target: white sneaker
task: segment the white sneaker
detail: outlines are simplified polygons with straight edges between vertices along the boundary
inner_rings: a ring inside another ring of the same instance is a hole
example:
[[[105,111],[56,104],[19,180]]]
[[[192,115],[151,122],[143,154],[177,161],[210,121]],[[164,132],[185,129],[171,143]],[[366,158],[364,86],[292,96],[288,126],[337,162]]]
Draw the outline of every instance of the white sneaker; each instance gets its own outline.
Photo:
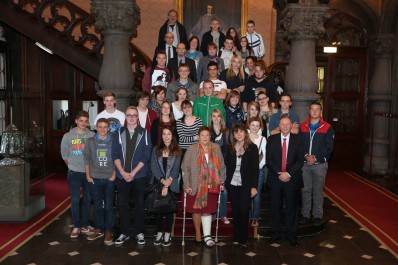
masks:
[[[125,241],[129,240],[130,237],[123,234],[122,234],[116,239],[115,244],[116,245],[122,245]]]
[[[227,225],[228,224],[230,224],[230,222],[228,218],[227,217],[223,217],[222,216],[221,221],[223,221],[223,223]]]
[[[163,233],[159,232],[158,232],[155,239],[154,244],[155,245],[157,246],[161,244],[162,242],[163,237]]]
[[[144,245],[146,242],[144,238],[144,234],[143,233],[139,233],[141,234],[136,235],[136,239],[138,244],[140,245]]]

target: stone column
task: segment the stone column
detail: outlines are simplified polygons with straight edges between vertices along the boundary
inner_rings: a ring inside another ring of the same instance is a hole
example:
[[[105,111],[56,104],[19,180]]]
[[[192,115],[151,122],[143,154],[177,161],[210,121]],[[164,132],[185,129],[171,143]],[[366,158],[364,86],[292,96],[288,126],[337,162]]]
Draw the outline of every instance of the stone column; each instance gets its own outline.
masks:
[[[135,0],[92,0],[91,5],[91,12],[96,18],[95,28],[102,31],[100,32],[104,37],[104,55],[99,78],[99,83],[101,90],[97,93],[100,97],[106,92],[111,91],[115,93],[117,100],[117,108],[123,112],[129,104],[131,96],[133,95],[134,77],[131,65],[130,58],[129,42],[131,36],[136,34],[137,25],[140,23],[140,10]]]
[[[317,72],[315,54],[315,47],[316,41],[325,31],[323,24],[324,19],[328,10],[328,6],[315,3],[303,3],[299,4],[288,4],[282,15],[282,24],[285,30],[285,33],[291,43],[290,48],[290,59],[286,74],[285,85],[286,91],[292,95],[293,101],[292,108],[299,116],[301,122],[308,117],[308,107],[311,101],[319,99],[319,97],[316,93],[318,86]]]
[[[372,118],[374,113],[386,113],[391,112],[392,96],[392,60],[397,38],[392,34],[380,34],[373,38],[371,44],[373,59],[373,66],[370,68],[374,69],[370,79],[370,84],[368,92],[368,101],[367,124],[366,153],[364,157],[364,171],[370,174],[382,175],[388,173],[389,169],[389,162],[392,158],[388,156],[390,147],[389,130],[389,118],[379,116],[375,116],[374,121],[373,144],[373,149],[371,152],[372,130]],[[372,159],[372,165],[369,164]]]
[[[275,54],[275,62],[286,62],[287,60],[288,55],[290,52],[290,46],[283,30],[277,30],[275,36],[275,49],[276,47]]]

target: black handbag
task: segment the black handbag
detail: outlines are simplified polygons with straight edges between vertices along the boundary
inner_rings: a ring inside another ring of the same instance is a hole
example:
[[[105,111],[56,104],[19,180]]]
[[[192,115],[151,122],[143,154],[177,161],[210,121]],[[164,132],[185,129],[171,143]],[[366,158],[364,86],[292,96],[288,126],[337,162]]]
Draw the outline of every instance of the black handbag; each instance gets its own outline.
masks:
[[[177,211],[178,207],[177,201],[174,195],[171,191],[168,191],[167,195],[166,196],[162,196],[161,192],[162,188],[162,186],[159,182],[155,184],[151,184],[146,190],[151,193],[147,194],[146,203],[146,210],[148,214],[157,214],[172,213]],[[148,191],[151,190],[153,191]]]

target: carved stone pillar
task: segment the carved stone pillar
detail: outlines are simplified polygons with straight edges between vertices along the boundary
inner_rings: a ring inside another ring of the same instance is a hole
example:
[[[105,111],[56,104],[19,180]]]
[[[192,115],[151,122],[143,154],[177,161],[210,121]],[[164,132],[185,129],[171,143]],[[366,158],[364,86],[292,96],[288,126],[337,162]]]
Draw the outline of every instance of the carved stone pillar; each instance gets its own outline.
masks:
[[[285,85],[286,90],[292,95],[293,101],[293,109],[299,116],[301,122],[308,117],[308,107],[311,101],[319,99],[319,97],[316,93],[318,85],[315,55],[315,47],[316,41],[325,31],[323,24],[324,19],[328,10],[328,5],[313,4],[288,4],[282,15],[282,24],[285,29],[285,33],[291,43],[290,48],[290,59],[286,74]]]
[[[99,84],[101,88],[97,95],[101,96],[106,92],[111,91],[115,93],[118,103],[117,108],[123,112],[129,104],[131,96],[133,95],[134,77],[130,60],[129,42],[132,35],[136,34],[137,25],[140,23],[140,10],[135,0],[92,0],[91,5],[91,12],[96,18],[95,28],[99,29],[104,37],[104,55],[99,78]]]
[[[373,149],[371,152],[372,130],[372,118],[374,113],[387,113],[391,111],[392,95],[392,59],[396,43],[396,37],[392,34],[380,34],[373,38],[371,44],[373,59],[373,64],[372,69],[374,69],[370,79],[370,84],[368,92],[367,133],[366,144],[367,150],[364,159],[364,171],[370,174],[382,175],[388,172],[390,159],[388,153],[390,143],[389,134],[389,119],[381,116],[375,116],[374,120],[373,143]],[[373,164],[370,166],[371,160]]]
[[[275,62],[286,62],[288,57],[288,55],[290,52],[290,46],[283,30],[277,30],[275,36],[275,48],[276,46],[275,55]]]

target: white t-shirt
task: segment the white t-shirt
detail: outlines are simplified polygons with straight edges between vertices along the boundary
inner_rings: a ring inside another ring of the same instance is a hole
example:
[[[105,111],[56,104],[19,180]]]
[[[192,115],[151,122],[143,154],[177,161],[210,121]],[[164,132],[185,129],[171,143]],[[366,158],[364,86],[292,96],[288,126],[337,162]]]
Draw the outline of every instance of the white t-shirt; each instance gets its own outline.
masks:
[[[139,116],[139,120],[141,127],[145,128],[146,124],[147,117],[148,113],[148,109],[145,109],[147,110],[143,112],[139,110],[138,109]]]
[[[214,91],[219,92],[223,89],[227,89],[227,86],[225,82],[221,80],[217,79],[215,80],[210,80],[213,82],[214,86]],[[200,89],[203,89],[203,85],[204,81],[203,80],[200,84]]]
[[[176,104],[175,106],[175,102],[173,102],[172,105],[173,112],[175,120],[180,120],[178,119],[182,118],[183,114],[184,114],[182,110],[181,111],[177,109]],[[193,105],[193,103],[191,100],[191,104]]]
[[[113,113],[109,113],[105,108],[105,110],[99,113],[96,117],[94,122],[95,126],[99,118],[105,118],[109,120],[110,124],[110,132],[112,133],[119,130],[123,125],[124,127],[125,119],[125,113],[122,112],[116,109],[115,110]]]

